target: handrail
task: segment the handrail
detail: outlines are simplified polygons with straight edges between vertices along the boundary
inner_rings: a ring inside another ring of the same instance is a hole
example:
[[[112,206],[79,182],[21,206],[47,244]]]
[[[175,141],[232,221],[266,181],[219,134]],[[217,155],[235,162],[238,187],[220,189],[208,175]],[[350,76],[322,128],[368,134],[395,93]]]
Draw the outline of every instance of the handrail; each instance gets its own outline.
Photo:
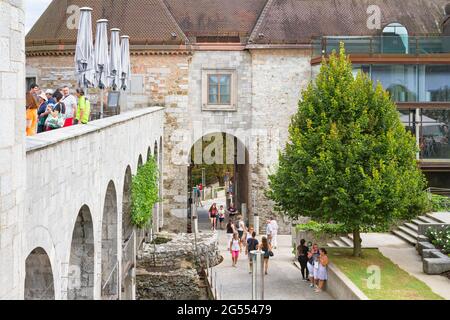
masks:
[[[105,282],[105,284],[102,288],[102,292],[104,290],[109,283],[110,279],[111,281],[112,276],[116,270],[117,269],[118,269],[119,264],[118,260],[115,265],[110,274]]]

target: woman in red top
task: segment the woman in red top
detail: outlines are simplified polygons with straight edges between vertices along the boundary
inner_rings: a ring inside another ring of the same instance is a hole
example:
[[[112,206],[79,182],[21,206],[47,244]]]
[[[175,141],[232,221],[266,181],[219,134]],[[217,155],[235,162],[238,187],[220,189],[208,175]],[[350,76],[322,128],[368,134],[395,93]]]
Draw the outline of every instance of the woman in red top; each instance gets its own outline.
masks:
[[[209,215],[212,227],[212,230],[215,231],[216,229],[217,219],[218,211],[216,203],[214,203],[210,209],[209,211]]]

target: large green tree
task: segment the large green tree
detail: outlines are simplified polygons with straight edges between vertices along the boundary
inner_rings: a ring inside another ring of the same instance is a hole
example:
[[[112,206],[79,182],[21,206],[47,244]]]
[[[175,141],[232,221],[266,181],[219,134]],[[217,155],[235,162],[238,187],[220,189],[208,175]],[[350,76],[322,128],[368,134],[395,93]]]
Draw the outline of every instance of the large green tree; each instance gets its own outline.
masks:
[[[366,74],[360,73],[355,78],[352,71],[352,66],[341,44],[340,54],[332,54],[327,62],[324,58],[320,73],[304,92],[297,114],[293,118],[289,129],[290,137],[285,150],[280,153],[279,164],[276,173],[270,176],[269,198],[275,201],[279,209],[292,218],[303,216],[311,217],[320,221],[343,224],[346,230],[354,235],[354,256],[361,256],[361,231],[388,229],[395,221],[416,216],[426,210],[428,203],[424,190],[426,186],[425,179],[418,166],[416,158],[417,148],[415,139],[402,124],[395,104],[379,83],[376,87]]]

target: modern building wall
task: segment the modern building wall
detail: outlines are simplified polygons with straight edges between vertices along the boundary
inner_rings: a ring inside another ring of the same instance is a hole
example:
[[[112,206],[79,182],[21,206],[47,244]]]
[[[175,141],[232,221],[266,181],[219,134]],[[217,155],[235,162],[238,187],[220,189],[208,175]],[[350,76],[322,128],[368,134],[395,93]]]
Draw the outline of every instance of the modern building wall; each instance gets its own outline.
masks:
[[[25,76],[24,67],[25,57],[24,34],[24,14],[22,1],[0,0],[0,105],[2,124],[0,128],[0,299],[19,299],[23,297],[24,286],[25,258],[27,254],[22,250],[23,238],[23,219],[26,195],[25,190],[26,167],[24,142],[25,136],[25,87],[24,82]]]

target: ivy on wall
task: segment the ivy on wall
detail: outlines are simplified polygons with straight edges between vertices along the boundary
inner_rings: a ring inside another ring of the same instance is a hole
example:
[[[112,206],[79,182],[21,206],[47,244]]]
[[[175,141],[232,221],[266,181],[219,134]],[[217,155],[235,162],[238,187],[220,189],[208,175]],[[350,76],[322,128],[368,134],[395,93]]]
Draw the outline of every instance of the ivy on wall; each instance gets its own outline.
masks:
[[[131,197],[132,203],[131,213],[132,217],[132,224],[141,229],[142,229],[150,225],[152,221],[153,209],[156,203],[160,200],[158,196],[159,192],[158,187],[159,173],[156,161],[154,157],[151,157],[146,164],[139,168],[137,174],[133,176],[132,183]]]

